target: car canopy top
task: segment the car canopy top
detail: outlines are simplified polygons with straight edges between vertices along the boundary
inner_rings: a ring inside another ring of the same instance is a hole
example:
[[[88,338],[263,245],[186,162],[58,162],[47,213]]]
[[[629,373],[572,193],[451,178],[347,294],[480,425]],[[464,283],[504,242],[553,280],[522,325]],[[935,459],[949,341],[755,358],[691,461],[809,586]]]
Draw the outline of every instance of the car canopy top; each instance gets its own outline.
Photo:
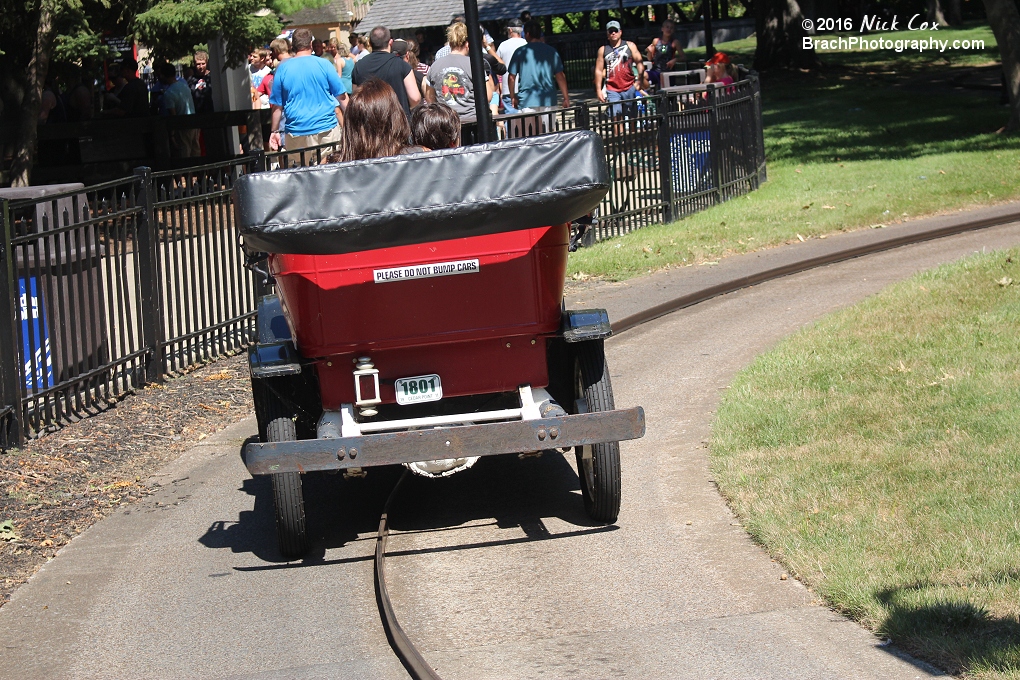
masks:
[[[383,158],[249,174],[239,178],[233,188],[237,222],[247,248],[273,253],[335,254],[504,232],[565,223],[591,212],[607,193],[611,182],[601,139],[591,131],[579,130],[540,136]]]

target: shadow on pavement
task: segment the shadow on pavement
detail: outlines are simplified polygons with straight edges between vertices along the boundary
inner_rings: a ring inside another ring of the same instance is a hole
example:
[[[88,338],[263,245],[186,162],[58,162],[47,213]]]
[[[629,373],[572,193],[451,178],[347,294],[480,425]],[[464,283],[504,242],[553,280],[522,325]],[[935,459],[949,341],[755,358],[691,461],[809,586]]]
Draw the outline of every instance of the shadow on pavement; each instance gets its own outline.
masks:
[[[458,550],[615,530],[592,522],[584,511],[577,476],[562,454],[548,454],[521,459],[515,454],[481,458],[473,468],[446,478],[432,479],[414,476],[405,482],[390,511],[390,527],[393,532],[454,531],[466,524],[487,520],[500,529],[521,528],[526,536],[456,545],[434,550]],[[237,567],[241,571],[331,564],[372,560],[371,554],[326,560],[325,552],[358,541],[374,540],[385,501],[405,469],[399,466],[372,468],[363,479],[345,479],[342,474],[311,473],[303,476],[303,489],[312,550],[299,562],[289,561],[278,552],[271,480],[267,476],[245,479],[239,490],[252,497],[253,510],[240,512],[236,521],[215,521],[198,541],[203,545],[215,549],[229,548],[233,553],[250,553],[263,561],[276,564],[254,567]],[[541,520],[552,516],[585,530],[550,534]]]

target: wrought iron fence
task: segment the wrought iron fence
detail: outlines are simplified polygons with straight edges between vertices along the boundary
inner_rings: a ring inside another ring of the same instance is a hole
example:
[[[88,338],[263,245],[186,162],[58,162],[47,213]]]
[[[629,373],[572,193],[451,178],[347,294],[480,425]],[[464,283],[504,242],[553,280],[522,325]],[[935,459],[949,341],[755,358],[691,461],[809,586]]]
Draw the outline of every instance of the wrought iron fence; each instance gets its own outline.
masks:
[[[0,249],[0,447],[7,448],[61,424],[91,415],[131,390],[248,345],[254,335],[254,313],[258,282],[243,266],[229,196],[234,179],[253,168],[247,159],[159,173],[141,167],[132,177],[37,198],[0,202],[3,231]]]
[[[0,436],[0,448],[7,448],[56,426],[94,413],[133,389],[247,346],[253,339],[255,303],[262,290],[261,281],[244,267],[230,196],[234,182],[241,174],[321,162],[337,145],[328,144],[310,148],[255,154],[247,158],[179,170],[155,172],[140,167],[132,177],[32,199],[0,201]],[[766,178],[759,85],[754,75],[730,86],[688,86],[651,97],[615,103],[587,103],[565,109],[551,109],[497,117],[491,136],[502,139],[590,128],[602,137],[613,182],[585,244],[692,213],[755,188]],[[464,142],[470,142],[478,127],[464,125]]]
[[[745,79],[731,85],[700,84],[676,87],[659,94],[610,103],[588,102],[567,109],[553,108],[495,118],[491,137],[502,139],[530,136],[572,129],[590,129],[603,139],[612,185],[599,210],[595,229],[588,234],[584,245],[618,236],[650,224],[674,220],[754,189],[765,180],[765,163],[759,80],[751,73]],[[477,135],[476,123],[464,125],[465,142],[472,143]]]

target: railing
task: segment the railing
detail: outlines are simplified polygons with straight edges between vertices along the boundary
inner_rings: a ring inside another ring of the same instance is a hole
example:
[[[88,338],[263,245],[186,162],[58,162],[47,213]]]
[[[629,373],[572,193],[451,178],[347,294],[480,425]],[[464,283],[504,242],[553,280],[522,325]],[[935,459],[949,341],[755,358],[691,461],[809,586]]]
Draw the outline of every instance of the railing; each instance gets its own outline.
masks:
[[[671,221],[757,188],[766,178],[759,80],[751,73],[745,79],[728,86],[705,84],[680,86],[652,96],[611,103],[589,102],[565,109],[553,108],[495,118],[491,137],[502,139],[529,136],[573,129],[590,129],[602,137],[613,185],[599,208],[596,226],[586,237],[585,245],[632,231],[646,225]],[[465,143],[471,143],[477,135],[476,123],[464,125]]]
[[[126,392],[247,346],[253,338],[255,305],[260,282],[244,268],[230,200],[231,187],[238,176],[253,169],[251,159],[156,173],[140,167],[132,177],[34,199],[0,201],[3,233],[0,237],[0,432],[0,448],[8,448],[55,427],[102,410]]]
[[[125,393],[247,346],[254,337],[255,302],[262,291],[261,280],[244,267],[230,196],[234,182],[245,173],[319,163],[337,146],[329,145],[270,153],[258,151],[246,158],[158,173],[141,167],[130,177],[31,200],[0,200],[0,448],[7,448],[60,425],[101,410]],[[685,86],[659,95],[613,104],[592,102],[565,109],[551,109],[497,117],[491,131],[494,138],[507,139],[573,129],[591,129],[603,138],[612,184],[585,244],[686,215],[752,190],[766,178],[759,84],[754,75],[730,86]],[[464,142],[470,142],[478,126],[464,125]]]

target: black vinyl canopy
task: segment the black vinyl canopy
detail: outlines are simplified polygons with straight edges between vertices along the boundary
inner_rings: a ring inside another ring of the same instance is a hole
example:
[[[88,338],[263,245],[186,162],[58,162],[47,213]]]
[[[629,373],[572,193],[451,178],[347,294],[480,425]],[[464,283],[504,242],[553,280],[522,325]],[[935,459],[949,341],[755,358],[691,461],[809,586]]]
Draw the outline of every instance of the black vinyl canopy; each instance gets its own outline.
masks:
[[[400,156],[248,174],[237,179],[233,189],[236,222],[248,248],[272,253],[335,254],[518,230],[568,222],[591,212],[608,192],[611,182],[601,138],[587,130],[573,131]]]

